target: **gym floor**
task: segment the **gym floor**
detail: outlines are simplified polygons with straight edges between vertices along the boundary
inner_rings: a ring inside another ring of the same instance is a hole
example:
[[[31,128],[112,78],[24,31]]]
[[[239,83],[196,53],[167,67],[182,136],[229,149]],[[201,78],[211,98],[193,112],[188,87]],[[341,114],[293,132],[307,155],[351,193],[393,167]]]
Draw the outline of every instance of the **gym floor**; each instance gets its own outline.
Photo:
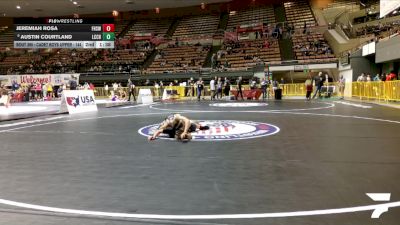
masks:
[[[344,101],[314,101],[292,100],[272,101],[262,105],[232,104],[238,102],[220,102],[229,104],[213,105],[211,101],[193,102],[159,103],[148,106],[139,105],[107,108],[99,108],[99,112],[79,115],[53,115],[0,123],[0,224],[27,225],[60,224],[64,225],[81,224],[95,225],[102,224],[164,224],[309,225],[319,224],[328,225],[398,225],[400,218],[400,114],[398,109]],[[158,139],[149,143],[146,137],[146,127],[159,123],[170,113],[179,113],[192,119],[227,129],[211,127],[214,134],[222,133],[221,139],[209,133],[194,135],[194,140],[184,143],[172,140]],[[385,201],[374,201],[367,193],[391,193],[390,198]],[[374,210],[391,203],[389,211],[371,219]]]

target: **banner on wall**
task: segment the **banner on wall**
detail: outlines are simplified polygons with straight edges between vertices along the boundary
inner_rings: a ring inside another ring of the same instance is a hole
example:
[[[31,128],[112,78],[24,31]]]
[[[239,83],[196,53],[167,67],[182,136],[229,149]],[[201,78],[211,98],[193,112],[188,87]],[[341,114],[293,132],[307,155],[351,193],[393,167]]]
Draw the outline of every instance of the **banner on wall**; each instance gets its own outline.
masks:
[[[396,9],[400,7],[400,1],[392,0],[380,0],[380,18],[382,18],[389,14]]]
[[[93,112],[97,111],[97,107],[93,90],[63,90],[63,95],[61,99],[60,110],[61,113],[67,112],[70,114],[75,114],[89,112]]]
[[[69,80],[74,79],[78,82],[79,82],[79,75],[81,74],[28,74],[24,75],[7,75],[5,76],[7,79],[1,83],[7,86],[11,86],[12,82],[17,82],[18,84],[29,83],[36,83],[38,82],[43,84],[44,83],[49,83],[53,85],[54,86],[62,85],[69,82]]]

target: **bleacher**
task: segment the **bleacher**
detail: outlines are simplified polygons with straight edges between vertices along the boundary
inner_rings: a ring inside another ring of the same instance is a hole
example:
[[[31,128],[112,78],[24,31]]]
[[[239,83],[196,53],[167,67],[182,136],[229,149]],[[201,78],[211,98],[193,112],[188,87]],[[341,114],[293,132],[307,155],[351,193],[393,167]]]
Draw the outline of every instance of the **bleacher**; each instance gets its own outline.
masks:
[[[218,52],[217,61],[226,68],[225,61],[228,63],[228,67],[233,69],[238,68],[249,68],[254,66],[259,63],[264,63],[276,61],[280,61],[281,59],[279,45],[277,39],[261,39],[257,40],[246,40],[233,43],[224,43],[222,50]]]
[[[137,65],[142,64],[151,50],[142,50],[138,51],[133,49],[124,49],[122,50],[107,50],[103,52],[100,56],[95,59],[94,64],[96,65],[117,64],[133,64]]]
[[[300,1],[285,2],[284,5],[287,20],[289,24],[293,24],[296,30],[292,37],[294,55],[297,60],[302,60],[300,61],[306,63],[317,62],[328,62],[335,61],[336,59],[328,43],[323,36],[323,35],[314,29],[318,25],[315,19],[308,1],[302,0],[298,0]]]
[[[0,26],[0,33],[1,33],[8,29],[8,26]]]
[[[294,34],[293,39],[292,37],[293,43],[293,48],[295,55],[296,59],[305,61],[306,63],[313,62],[331,62],[336,60],[336,59],[329,46],[322,34],[318,33],[312,33],[308,35],[300,34]]]
[[[166,35],[167,32],[173,20],[172,18],[158,18],[154,19],[142,19],[135,22],[125,35],[125,37],[128,37],[136,33],[137,34],[150,33],[156,36],[158,35],[162,36]]]
[[[12,29],[7,30],[7,28],[5,28],[5,29],[0,35],[0,49],[5,48],[13,48],[14,33]]]
[[[26,68],[32,65],[32,66],[36,64],[42,60],[43,56],[37,53],[27,53],[23,51],[21,51],[15,53],[11,55],[6,55],[2,61],[0,63],[0,69],[1,73],[9,73],[12,71],[10,70],[17,72],[25,72]]]
[[[176,72],[197,71],[203,65],[209,50],[209,46],[186,45],[182,46],[168,46],[167,48],[160,50],[156,58],[152,63],[147,69],[146,73],[171,73]]]
[[[220,20],[220,15],[204,14],[200,15],[182,16],[172,27],[176,28],[171,39],[163,39],[165,46],[135,47],[143,39],[149,40],[152,35],[165,36],[176,18],[174,17],[143,19],[132,20],[121,20],[116,23],[115,32],[117,36],[127,29],[126,33],[116,42],[117,47],[113,50],[79,50],[63,49],[54,51],[43,63],[52,68],[66,67],[77,69],[80,65],[84,70],[94,66],[100,66],[104,67],[118,65],[140,68],[146,63],[144,73],[154,73],[196,71],[203,66],[206,59],[209,47],[182,44],[192,39],[208,38],[216,33]],[[276,63],[282,60],[278,40],[272,35],[276,21],[273,6],[268,5],[254,6],[240,10],[230,14],[227,23],[227,31],[231,31],[240,25],[263,24],[262,28],[257,28],[256,40],[248,40],[254,38],[251,34],[244,40],[233,43],[225,41],[220,52],[224,52],[218,60],[219,64],[232,69],[249,68],[259,63]],[[323,36],[312,29],[317,24],[310,6],[308,0],[300,0],[283,3],[288,24],[293,25],[295,29],[292,39],[295,59],[306,62],[326,62],[335,60],[333,53]],[[1,58],[0,67],[4,68],[13,67],[27,67],[33,62],[31,57],[12,56],[6,55]],[[13,47],[13,30],[6,27],[0,27],[0,48]],[[154,62],[146,61],[149,57],[155,48],[160,48],[159,55],[155,57]],[[338,0],[331,4],[330,7],[339,7],[343,4],[348,5],[345,1]],[[126,44],[117,44],[121,39]],[[128,40],[135,35],[134,40]],[[142,35],[146,38],[140,39]],[[176,41],[175,45],[170,44]]]
[[[123,20],[121,21],[117,21],[115,24],[115,36],[118,37],[119,37],[119,36],[124,29],[129,25],[130,21],[128,20]]]
[[[303,28],[305,23],[307,27],[312,27],[316,26],[316,22],[308,1],[302,0],[297,0],[299,1],[295,1],[285,2],[284,5],[286,16],[288,22],[293,24],[295,28]]]
[[[68,66],[74,66],[78,64],[83,64],[87,63],[89,59],[93,58],[92,52],[89,50],[84,49],[72,50],[74,51],[67,49],[60,49],[54,54],[46,60],[46,63],[50,64]]]
[[[219,16],[211,15],[201,15],[199,16],[191,16],[185,17],[180,20],[178,25],[173,35],[174,38],[179,38],[191,36],[191,37],[198,36],[206,36],[213,35],[217,30],[219,22]]]
[[[261,7],[256,7],[245,9],[244,10],[236,11],[236,13],[231,13],[229,17],[227,28],[228,31],[234,30],[237,26],[242,25],[252,24],[259,23],[266,24],[271,23],[275,23],[276,21],[274,13],[274,10],[272,6],[259,6]]]
[[[345,7],[354,8],[358,7],[359,9],[359,5],[358,2],[360,1],[352,0],[334,0],[334,1],[328,4],[326,9],[334,8],[338,8]]]

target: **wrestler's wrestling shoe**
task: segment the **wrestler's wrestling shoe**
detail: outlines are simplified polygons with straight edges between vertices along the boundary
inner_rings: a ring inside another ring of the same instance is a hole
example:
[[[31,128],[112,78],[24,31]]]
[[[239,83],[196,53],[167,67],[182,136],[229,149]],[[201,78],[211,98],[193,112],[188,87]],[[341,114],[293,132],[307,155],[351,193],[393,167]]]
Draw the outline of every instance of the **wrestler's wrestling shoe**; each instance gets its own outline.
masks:
[[[209,126],[200,126],[200,128],[198,129],[203,130],[209,130],[210,129]]]

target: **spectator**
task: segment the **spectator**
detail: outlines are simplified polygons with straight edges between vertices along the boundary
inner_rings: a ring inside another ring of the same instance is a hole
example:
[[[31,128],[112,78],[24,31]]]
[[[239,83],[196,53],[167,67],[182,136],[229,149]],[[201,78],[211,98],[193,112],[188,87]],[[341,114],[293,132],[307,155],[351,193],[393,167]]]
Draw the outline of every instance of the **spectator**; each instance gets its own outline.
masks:
[[[342,75],[339,80],[339,91],[341,95],[340,99],[344,99],[345,82],[345,79]]]
[[[211,100],[214,100],[216,88],[215,83],[217,79],[218,78],[212,78],[210,82],[210,92]]]
[[[319,97],[321,97],[321,90],[323,85],[323,81],[322,72],[319,72],[318,77],[317,75],[314,79],[314,85],[316,88],[315,92],[312,98],[313,99],[314,99],[318,92]]]
[[[223,83],[224,89],[224,94],[225,96],[229,96],[230,92],[230,82],[228,78],[226,77],[225,76],[224,85]]]
[[[396,76],[395,71],[391,71],[386,77],[386,81],[391,81],[395,80]]]
[[[313,88],[312,82],[313,83],[311,76],[309,76],[305,83],[306,89],[306,98],[307,100],[311,100],[311,95]]]
[[[204,84],[202,78],[200,77],[196,84],[197,86],[197,95],[198,101],[200,101],[201,95],[204,88]]]

